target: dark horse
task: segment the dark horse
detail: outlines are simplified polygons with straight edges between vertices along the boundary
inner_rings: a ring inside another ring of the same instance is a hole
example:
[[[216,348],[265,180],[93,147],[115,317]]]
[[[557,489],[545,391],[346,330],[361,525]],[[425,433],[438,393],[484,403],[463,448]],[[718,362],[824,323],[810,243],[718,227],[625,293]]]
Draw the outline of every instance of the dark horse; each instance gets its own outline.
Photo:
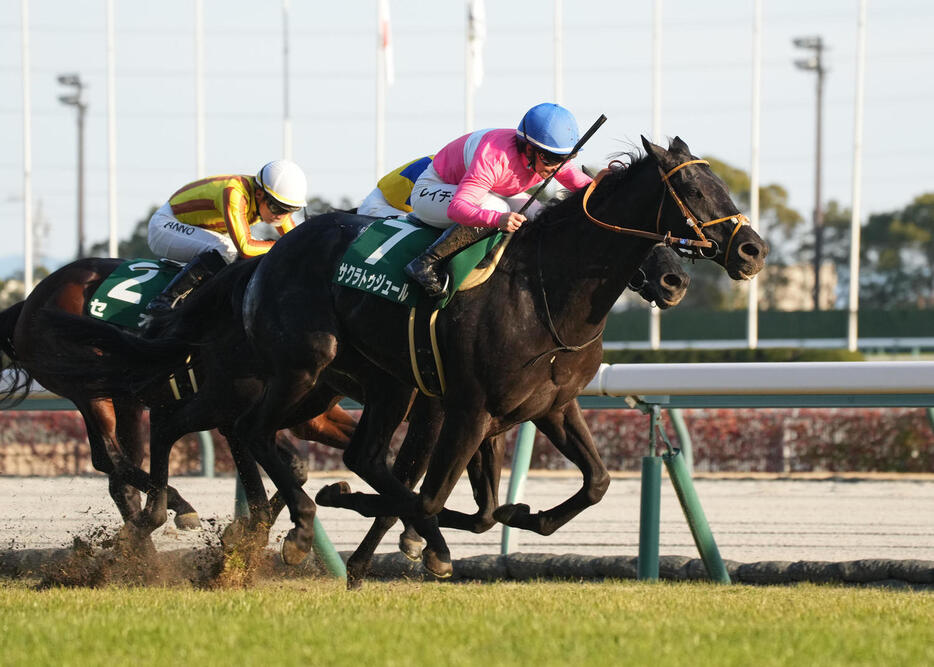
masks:
[[[474,513],[468,514],[445,508],[438,515],[439,525],[482,534],[496,523],[493,514],[498,504],[498,486],[506,447],[505,434],[501,433],[485,439],[467,465],[467,470],[477,507]],[[395,460],[392,471],[408,488],[412,488],[425,472],[431,451],[443,422],[443,410],[439,401],[418,394],[409,415],[409,429]],[[677,254],[667,246],[659,244],[654,246],[646,259],[630,280],[628,287],[647,301],[662,309],[674,307],[684,298],[691,279],[680,265]],[[375,550],[395,521],[395,517],[377,517],[364,539],[347,562],[348,586],[353,587],[363,579],[370,566]],[[399,539],[399,548],[410,560],[419,560],[422,553],[422,541],[411,522],[405,520],[405,527]]]
[[[364,292],[330,282],[347,246],[364,230],[370,219],[344,214],[327,214],[304,224],[278,242],[255,272],[244,299],[244,323],[267,373],[266,393],[234,424],[238,439],[259,453],[273,446],[273,435],[284,414],[293,414],[315,387],[324,369],[360,380],[368,399],[359,426],[344,454],[344,463],[372,486],[378,494],[351,493],[345,484],[323,488],[316,498],[322,505],[347,507],[369,516],[411,517],[437,561],[449,563],[449,555],[433,520],[482,441],[529,420],[583,472],[583,487],[555,508],[533,513],[524,505],[502,506],[494,513],[497,521],[548,535],[603,496],[610,481],[574,398],[593,376],[602,358],[601,337],[611,307],[655,242],[661,240],[698,251],[722,265],[733,279],[749,279],[761,269],[769,248],[748,225],[707,163],[692,156],[686,144],[675,137],[668,151],[643,139],[648,155],[635,158],[627,168],[608,169],[587,193],[579,192],[545,209],[534,221],[516,232],[492,278],[478,287],[458,295],[438,317],[437,331],[447,379],[443,424],[420,490],[416,495],[390,473],[386,460],[389,437],[406,414],[415,384],[408,353],[405,308]],[[315,504],[300,487],[280,488],[296,524],[283,546],[296,556],[310,550]],[[370,366],[360,372],[361,358]]]
[[[281,505],[269,505],[249,452],[230,434],[230,423],[261,390],[255,379],[257,369],[241,328],[239,300],[246,280],[251,276],[257,261],[242,262],[226,270],[178,310],[159,318],[150,329],[191,340],[192,367],[199,380],[199,393],[178,399],[171,395],[164,378],[182,367],[183,355],[149,371],[145,340],[122,334],[109,325],[78,315],[98,285],[120,264],[119,260],[89,259],[73,263],[44,280],[30,298],[25,315],[9,317],[9,332],[5,337],[14,368],[24,373],[30,368],[43,382],[79,405],[101,406],[109,416],[120,414],[112,406],[130,402],[139,409],[128,417],[137,421],[143,404],[152,407],[152,478],[138,468],[140,458],[127,464],[115,438],[111,435],[111,455],[100,456],[114,487],[126,477],[150,495],[145,512],[140,511],[137,491],[135,511],[123,516],[144,535],[165,521],[164,497],[171,509],[179,497],[169,486],[162,496],[159,480],[166,479],[168,455],[174,440],[192,430],[217,427],[228,436],[251,508],[250,519],[238,521],[224,534],[228,545],[252,532],[251,541],[265,543],[266,531]],[[362,399],[358,389],[340,374],[329,383],[321,383],[309,401],[324,413],[291,429],[298,435],[344,449],[353,424],[335,403],[341,393]],[[681,300],[690,280],[669,248],[656,246],[629,286],[645,298],[667,308]],[[413,406],[410,431],[397,464],[400,476],[414,484],[427,462],[424,442],[437,435],[437,408],[424,399]],[[443,524],[480,531],[491,526],[499,466],[489,464],[490,456],[501,459],[502,446],[470,466],[480,508],[475,516],[453,512],[443,518]],[[113,340],[128,342],[128,349],[115,371],[127,383],[108,384],[107,398],[98,399],[93,369],[104,362],[100,348],[113,349]],[[19,348],[13,347],[13,322],[19,322],[16,332]],[[56,352],[50,356],[36,353],[37,348]],[[96,423],[88,421],[89,435]],[[64,301],[62,293],[73,296]],[[92,437],[92,453],[97,441]],[[124,397],[115,402],[110,396]]]
[[[0,394],[0,403],[11,407],[28,395],[33,379],[47,389],[72,401],[84,419],[89,439],[92,463],[96,469],[108,475],[110,493],[125,522],[142,522],[140,491],[148,492],[155,487],[150,475],[140,468],[147,434],[142,427],[143,400],[128,390],[101,397],[90,396],[84,377],[66,372],[66,358],[73,354],[72,341],[75,332],[69,323],[58,325],[50,322],[47,316],[50,311],[81,316],[95,290],[124,260],[107,258],[84,258],[66,265],[39,282],[27,298],[0,313],[0,349],[5,355],[4,368],[8,382]],[[298,436],[344,448],[356,423],[338,407],[295,428]],[[182,528],[199,528],[200,524],[196,511],[171,487],[167,487],[167,507],[176,513],[175,524]],[[171,404],[174,400],[168,392],[168,385],[149,390],[149,399]],[[192,431],[213,428],[218,423],[216,418],[199,424],[186,424],[183,431],[172,430],[180,436]],[[223,391],[231,391],[234,385],[223,385]]]

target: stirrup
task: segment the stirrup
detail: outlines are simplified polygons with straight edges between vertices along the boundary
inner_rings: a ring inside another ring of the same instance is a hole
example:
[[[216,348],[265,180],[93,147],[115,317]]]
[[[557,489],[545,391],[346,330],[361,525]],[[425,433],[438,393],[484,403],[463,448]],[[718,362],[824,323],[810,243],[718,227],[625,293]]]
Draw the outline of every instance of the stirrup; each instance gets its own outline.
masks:
[[[433,276],[428,276],[426,270],[416,273],[406,271],[406,274],[416,282],[422,289],[429,298],[443,298],[447,296],[450,282],[450,277],[447,271],[439,272],[434,265],[430,265]],[[423,280],[423,278],[433,277],[436,284],[440,285],[440,288],[434,288]]]
[[[425,290],[429,297],[440,300],[448,297],[449,293],[450,281],[450,275],[446,269],[443,273],[443,279],[441,289],[441,291],[434,294],[429,293]]]

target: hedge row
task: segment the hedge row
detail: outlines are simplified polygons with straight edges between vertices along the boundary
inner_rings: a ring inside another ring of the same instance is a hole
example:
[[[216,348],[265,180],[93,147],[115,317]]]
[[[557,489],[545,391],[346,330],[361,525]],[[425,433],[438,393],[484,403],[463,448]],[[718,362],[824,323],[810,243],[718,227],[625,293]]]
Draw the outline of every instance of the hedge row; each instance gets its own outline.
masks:
[[[863,353],[839,349],[771,348],[762,348],[752,349],[743,348],[739,349],[704,349],[644,350],[638,349],[616,350],[603,350],[604,363],[707,363],[798,362],[861,361],[865,359]]]
[[[684,410],[683,415],[692,441],[696,471],[762,472],[934,472],[934,434],[925,409],[798,409]],[[0,412],[0,474],[45,476],[83,474],[93,471],[83,423],[76,412]],[[610,471],[637,471],[649,449],[647,416],[633,410],[589,410],[584,412],[599,452]],[[282,433],[308,461],[310,470],[342,470],[341,452]],[[173,475],[201,473],[199,439],[189,435],[173,448],[170,471]],[[532,457],[532,469],[560,470],[574,468],[541,434],[537,434]],[[233,473],[233,464],[224,438],[215,432],[215,469],[220,473]],[[662,422],[674,445],[681,446],[667,415]],[[397,447],[404,433],[404,426],[396,435],[393,447]],[[516,437],[515,429],[508,437],[510,454]]]

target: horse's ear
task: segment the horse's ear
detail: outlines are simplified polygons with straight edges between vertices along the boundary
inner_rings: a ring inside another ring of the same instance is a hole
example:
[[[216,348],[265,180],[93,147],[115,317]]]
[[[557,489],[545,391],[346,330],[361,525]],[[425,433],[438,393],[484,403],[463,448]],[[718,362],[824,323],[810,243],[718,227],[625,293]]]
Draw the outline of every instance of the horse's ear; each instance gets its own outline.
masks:
[[[657,163],[661,164],[665,158],[667,151],[663,148],[651,142],[643,135],[641,138],[643,145],[647,153],[655,159]]]
[[[679,136],[675,136],[670,143],[669,150],[673,151],[682,152],[688,155],[692,154],[688,146]]]

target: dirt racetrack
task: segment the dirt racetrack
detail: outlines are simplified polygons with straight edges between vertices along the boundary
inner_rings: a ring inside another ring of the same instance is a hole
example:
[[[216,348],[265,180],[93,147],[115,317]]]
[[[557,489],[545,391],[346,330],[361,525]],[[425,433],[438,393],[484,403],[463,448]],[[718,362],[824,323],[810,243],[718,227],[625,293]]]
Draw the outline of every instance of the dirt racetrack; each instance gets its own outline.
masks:
[[[909,563],[914,583],[934,583],[934,478],[779,479],[749,478],[698,478],[695,486],[720,551],[734,575],[739,564],[784,562],[788,564],[829,563],[884,561]],[[119,516],[107,493],[106,478],[94,476],[50,478],[0,477],[0,570],[16,574],[10,562],[30,551],[34,558],[71,545],[77,537],[92,543],[96,536],[120,526]],[[621,557],[626,568],[631,567],[638,552],[640,482],[636,476],[615,477],[604,500],[549,537],[514,531],[514,552],[539,555],[531,560],[554,562],[557,555],[573,554],[594,560]],[[216,543],[217,531],[232,519],[234,508],[234,481],[230,478],[175,477],[171,483],[200,511],[202,531],[178,531],[170,521],[152,536],[159,553],[197,551]],[[665,478],[662,489],[660,554],[673,556],[662,563],[663,577],[667,568],[688,568],[687,560],[699,557],[671,484]],[[535,511],[553,505],[577,491],[579,480],[573,476],[532,473],[525,487],[525,499]],[[444,531],[457,567],[457,559],[470,559],[473,564],[490,561],[500,550],[501,531],[495,528],[481,536],[452,530]],[[320,508],[318,515],[336,549],[351,552],[371,522],[346,510]],[[325,484],[345,478],[355,491],[368,488],[354,476],[313,476],[305,486],[311,494]],[[459,484],[449,506],[470,511],[474,506],[467,483]],[[383,560],[395,562],[397,530],[392,531],[379,550]],[[285,515],[276,522],[270,540],[272,548],[290,527]]]

